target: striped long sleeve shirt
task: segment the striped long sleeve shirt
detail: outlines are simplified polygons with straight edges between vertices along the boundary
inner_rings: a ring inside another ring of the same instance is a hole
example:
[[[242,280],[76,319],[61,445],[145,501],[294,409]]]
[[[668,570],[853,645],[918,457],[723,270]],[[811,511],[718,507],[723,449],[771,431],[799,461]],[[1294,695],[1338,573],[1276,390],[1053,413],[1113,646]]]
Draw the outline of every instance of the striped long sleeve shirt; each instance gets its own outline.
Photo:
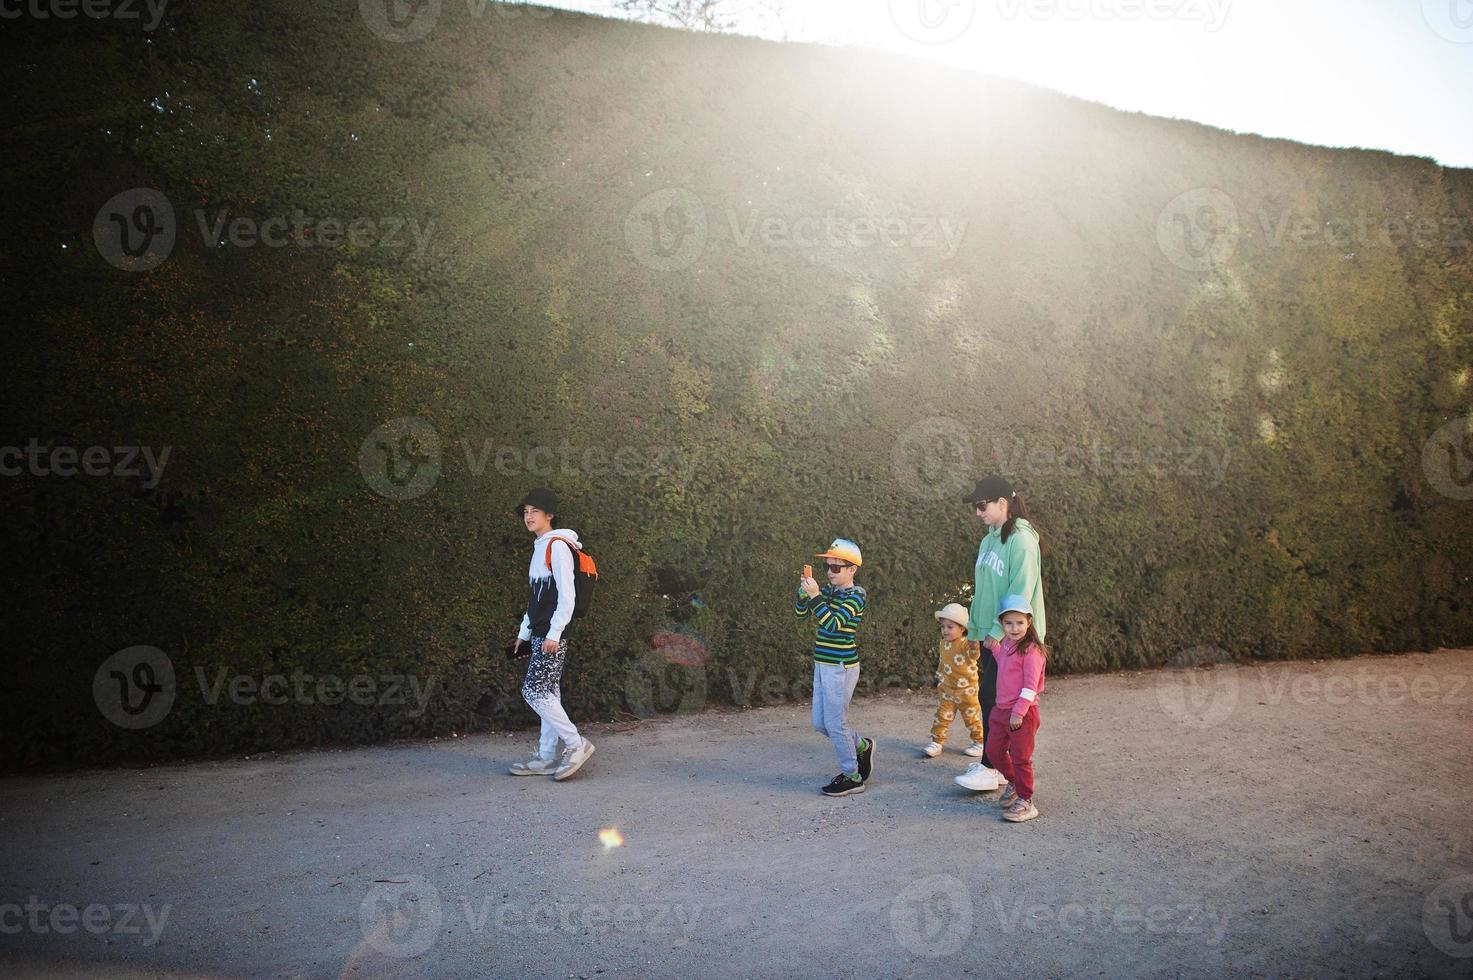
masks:
[[[795,613],[800,619],[812,615],[817,625],[814,655],[815,662],[846,666],[857,665],[859,661],[856,634],[865,610],[867,599],[865,590],[858,585],[843,589],[837,589],[829,585],[822,585],[819,596],[810,598],[800,589],[796,592]]]

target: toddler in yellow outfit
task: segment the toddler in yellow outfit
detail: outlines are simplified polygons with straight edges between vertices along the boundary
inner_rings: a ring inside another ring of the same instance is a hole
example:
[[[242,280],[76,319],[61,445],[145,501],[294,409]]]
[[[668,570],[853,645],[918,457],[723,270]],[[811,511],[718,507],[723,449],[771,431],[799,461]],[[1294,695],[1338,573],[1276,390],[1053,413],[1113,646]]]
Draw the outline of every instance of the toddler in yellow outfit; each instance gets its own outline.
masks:
[[[940,625],[940,636],[937,674],[940,698],[930,741],[922,751],[926,757],[933,758],[940,754],[957,709],[961,708],[963,721],[972,735],[972,744],[964,750],[966,755],[977,758],[984,754],[984,732],[979,696],[978,661],[971,653],[966,637],[969,620],[968,609],[957,603],[951,603],[934,614]]]

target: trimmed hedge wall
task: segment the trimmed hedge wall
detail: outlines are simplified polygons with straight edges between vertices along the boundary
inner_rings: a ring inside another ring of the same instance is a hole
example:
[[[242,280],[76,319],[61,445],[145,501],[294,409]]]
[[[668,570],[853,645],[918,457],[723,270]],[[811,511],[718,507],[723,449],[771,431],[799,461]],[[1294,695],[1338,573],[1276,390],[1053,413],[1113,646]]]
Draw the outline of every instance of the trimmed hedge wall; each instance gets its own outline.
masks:
[[[528,536],[508,510],[530,485],[552,483],[604,572],[591,618],[575,627],[564,701],[580,720],[800,695],[812,668],[789,602],[797,568],[838,534],[861,542],[872,607],[861,638],[868,684],[922,685],[931,678],[934,608],[965,591],[982,526],[957,499],[978,475],[999,469],[1019,484],[1045,537],[1053,670],[1097,670],[1196,659],[1204,647],[1235,657],[1335,656],[1473,642],[1473,505],[1433,483],[1432,433],[1469,413],[1473,336],[1473,173],[1378,152],[1321,149],[1140,116],[878,53],[688,34],[568,14],[447,3],[423,40],[385,41],[352,3],[210,2],[171,6],[158,30],[81,19],[20,24],[20,54],[1,67],[12,99],[6,182],[23,205],[5,227],[6,287],[19,324],[5,339],[7,414],[23,472],[0,480],[18,580],[15,766],[153,760],[527,725],[518,667],[500,655],[524,600]],[[174,210],[175,245],[156,268],[130,273],[106,261],[93,229],[105,202],[135,187],[162,191]],[[100,707],[148,676],[98,668],[137,644],[160,650],[178,683],[166,715],[144,728],[115,725]],[[160,476],[36,474],[57,447],[88,448],[170,450]]]

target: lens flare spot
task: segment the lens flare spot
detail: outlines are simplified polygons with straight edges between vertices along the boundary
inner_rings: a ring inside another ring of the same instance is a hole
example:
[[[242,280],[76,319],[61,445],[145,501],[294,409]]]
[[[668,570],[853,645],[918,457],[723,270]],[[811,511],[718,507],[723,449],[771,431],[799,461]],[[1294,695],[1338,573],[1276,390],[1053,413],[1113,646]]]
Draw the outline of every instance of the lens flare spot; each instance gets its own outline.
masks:
[[[599,829],[598,836],[600,841],[606,850],[622,846],[624,842],[622,834],[615,828],[610,827]]]

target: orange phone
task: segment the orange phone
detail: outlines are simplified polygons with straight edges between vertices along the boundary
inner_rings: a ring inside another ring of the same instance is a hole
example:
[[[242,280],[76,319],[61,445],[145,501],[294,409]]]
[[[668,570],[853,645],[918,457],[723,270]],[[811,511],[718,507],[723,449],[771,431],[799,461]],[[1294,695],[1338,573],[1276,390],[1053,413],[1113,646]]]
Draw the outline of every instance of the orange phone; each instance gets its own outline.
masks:
[[[803,578],[812,578],[813,574],[813,569],[811,565],[803,565]]]

